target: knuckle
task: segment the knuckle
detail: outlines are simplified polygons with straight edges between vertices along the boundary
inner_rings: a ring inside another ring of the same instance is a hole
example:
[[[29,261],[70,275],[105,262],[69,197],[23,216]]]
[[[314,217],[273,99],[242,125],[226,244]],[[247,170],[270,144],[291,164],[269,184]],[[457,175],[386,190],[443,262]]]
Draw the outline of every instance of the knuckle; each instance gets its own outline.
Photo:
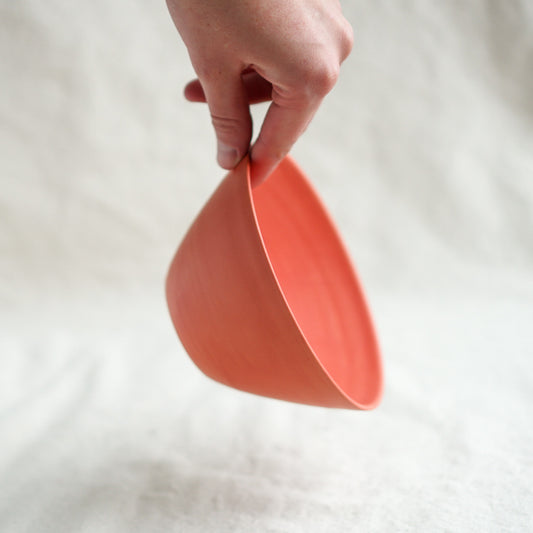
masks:
[[[354,42],[354,32],[353,28],[347,20],[340,34],[341,58],[343,60],[347,58],[351,52],[353,48]]]
[[[288,107],[307,108],[315,104],[317,101],[322,99],[329,93],[336,83],[339,75],[340,66],[338,61],[333,61],[325,60],[321,62],[315,59],[305,65],[301,65],[296,75],[294,83],[290,90],[285,92],[274,90],[274,101],[277,101]]]
[[[211,120],[218,140],[246,151],[252,135],[252,122],[246,117],[232,117],[211,113]]]
[[[305,83],[311,93],[319,97],[323,97],[328,93],[329,93],[336,83],[339,76],[339,65],[337,62],[327,61],[322,61],[309,70],[304,78]]]
[[[241,120],[232,117],[228,117],[220,115],[215,114],[211,114],[211,118],[212,124],[215,129],[220,135],[227,136],[232,136],[239,132],[242,127]]]

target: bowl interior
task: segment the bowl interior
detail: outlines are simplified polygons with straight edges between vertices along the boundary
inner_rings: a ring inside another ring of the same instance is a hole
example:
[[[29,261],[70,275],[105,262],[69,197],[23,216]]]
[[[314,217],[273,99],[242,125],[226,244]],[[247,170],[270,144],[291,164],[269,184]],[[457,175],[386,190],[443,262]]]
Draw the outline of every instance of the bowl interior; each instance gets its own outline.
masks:
[[[325,370],[343,393],[362,408],[371,408],[378,402],[381,394],[381,366],[376,338],[364,296],[340,237],[320,200],[294,162],[287,157],[263,184],[252,189],[252,199],[264,245],[281,290],[296,322],[310,347]]]

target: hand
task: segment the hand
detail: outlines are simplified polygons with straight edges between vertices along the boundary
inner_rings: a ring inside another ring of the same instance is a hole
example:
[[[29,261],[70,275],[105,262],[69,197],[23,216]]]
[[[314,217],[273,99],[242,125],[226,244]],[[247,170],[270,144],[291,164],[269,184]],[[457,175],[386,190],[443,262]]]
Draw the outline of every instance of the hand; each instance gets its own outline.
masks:
[[[272,100],[256,141],[251,149],[252,175],[255,184],[264,180],[288,152],[307,127],[323,99],[337,81],[340,65],[350,52],[353,44],[352,28],[342,14],[340,2],[335,0],[166,0],[173,20],[187,48],[198,79],[189,83],[184,92],[189,101],[207,101],[217,138],[218,162],[225,169],[232,169],[249,150],[252,134],[252,124],[249,105],[256,102]]]

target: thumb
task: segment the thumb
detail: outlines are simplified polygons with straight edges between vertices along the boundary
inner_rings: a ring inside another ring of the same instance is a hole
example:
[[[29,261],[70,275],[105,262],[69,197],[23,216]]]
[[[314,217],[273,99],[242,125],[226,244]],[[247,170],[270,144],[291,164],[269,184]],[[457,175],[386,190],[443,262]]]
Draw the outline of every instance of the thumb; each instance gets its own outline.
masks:
[[[217,159],[220,166],[228,170],[234,168],[248,151],[252,134],[252,123],[246,90],[239,72],[231,75],[222,74],[214,78],[210,78],[202,81],[202,85],[210,112],[217,139]]]

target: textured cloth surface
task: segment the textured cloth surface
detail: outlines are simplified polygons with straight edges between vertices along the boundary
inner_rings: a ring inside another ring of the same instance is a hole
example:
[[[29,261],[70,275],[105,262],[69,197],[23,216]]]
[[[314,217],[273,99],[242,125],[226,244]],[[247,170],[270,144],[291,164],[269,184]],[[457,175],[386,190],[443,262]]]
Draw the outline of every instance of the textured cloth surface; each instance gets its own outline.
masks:
[[[142,532],[519,531],[533,531],[533,125],[533,11],[531,1],[488,2],[344,2],[344,9],[357,34],[354,51],[342,68],[341,79],[292,153],[329,207],[356,265],[371,305],[383,353],[386,381],[383,402],[374,412],[357,412],[307,407],[253,396],[215,384],[200,373],[182,350],[168,318],[163,289],[166,267],[192,219],[224,174],[215,164],[215,142],[206,107],[184,102],[182,87],[194,74],[163,3],[99,0],[75,5],[64,0],[0,2],[0,532]],[[253,112],[257,124],[266,108],[262,104]]]

